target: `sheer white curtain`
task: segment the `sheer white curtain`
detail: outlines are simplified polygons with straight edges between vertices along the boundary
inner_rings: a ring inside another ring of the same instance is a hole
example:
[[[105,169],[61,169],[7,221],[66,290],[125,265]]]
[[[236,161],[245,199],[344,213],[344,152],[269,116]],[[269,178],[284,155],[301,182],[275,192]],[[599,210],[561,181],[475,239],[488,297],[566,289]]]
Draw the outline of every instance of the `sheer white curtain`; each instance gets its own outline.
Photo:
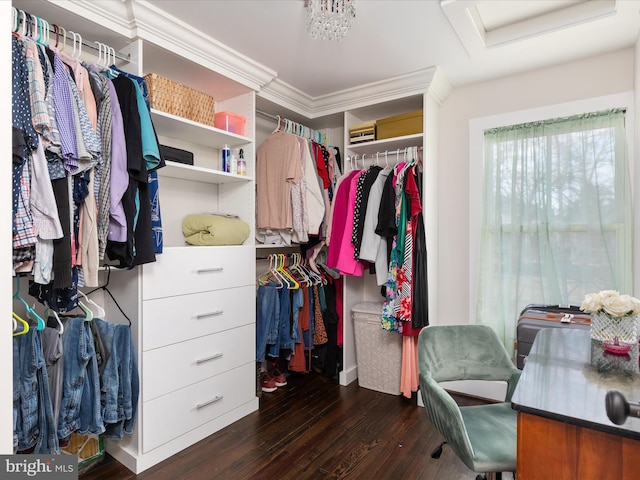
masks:
[[[513,349],[517,317],[522,308],[531,303],[564,304],[580,304],[587,293],[609,288],[622,292],[632,294],[632,202],[623,109],[581,115],[492,129],[485,132],[483,206],[477,312],[477,321],[492,326],[503,340],[507,349]]]

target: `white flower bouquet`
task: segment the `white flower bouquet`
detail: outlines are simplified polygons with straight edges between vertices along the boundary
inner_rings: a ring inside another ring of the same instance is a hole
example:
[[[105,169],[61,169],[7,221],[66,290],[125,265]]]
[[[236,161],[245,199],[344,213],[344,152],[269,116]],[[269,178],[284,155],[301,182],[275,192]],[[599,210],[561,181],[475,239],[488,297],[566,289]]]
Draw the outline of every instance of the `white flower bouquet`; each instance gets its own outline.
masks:
[[[612,341],[617,346],[620,341],[631,345],[638,343],[638,334],[637,317],[640,313],[640,300],[628,295],[621,295],[618,291],[610,290],[604,290],[597,293],[587,294],[579,309],[592,315],[591,328],[591,338],[607,343]]]
[[[586,295],[581,305],[580,309],[585,312],[590,314],[605,313],[613,317],[617,317],[634,316],[640,314],[640,300],[625,294],[621,295],[618,291],[612,290],[604,290],[597,293],[591,293]]]

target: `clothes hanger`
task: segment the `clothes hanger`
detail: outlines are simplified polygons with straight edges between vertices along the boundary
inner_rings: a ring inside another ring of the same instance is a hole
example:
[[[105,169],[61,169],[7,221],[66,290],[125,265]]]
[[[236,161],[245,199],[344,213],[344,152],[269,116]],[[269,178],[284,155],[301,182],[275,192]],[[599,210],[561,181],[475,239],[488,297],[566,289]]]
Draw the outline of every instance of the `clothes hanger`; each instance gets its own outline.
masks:
[[[290,254],[291,262],[291,271],[301,285],[311,286],[312,284],[311,280],[303,268],[301,262],[301,254],[297,253]]]
[[[107,48],[108,54],[110,58],[108,59],[107,64],[107,72],[109,75],[111,79],[116,78],[119,74],[110,67],[116,65],[116,55],[114,47],[106,46]]]
[[[13,311],[12,314],[14,325],[14,331],[13,336],[17,336],[22,335],[28,333],[29,329],[29,325],[28,322],[23,319],[17,314]],[[16,331],[17,329],[17,322],[21,323],[23,327],[21,331]]]
[[[25,307],[28,317],[33,316],[37,321],[37,330],[42,331],[46,326],[46,322],[34,311],[26,301],[20,294],[20,275],[16,275],[16,279],[17,287],[16,292],[13,296],[13,300],[18,300],[22,302]]]
[[[287,267],[285,261],[287,257],[283,254],[278,254],[279,264],[279,271],[283,274],[290,284],[289,289],[296,289],[300,288],[300,284],[294,277]]]
[[[78,301],[78,306],[85,314],[85,321],[89,322],[93,320],[94,316],[93,311],[86,306],[82,301]]]
[[[21,22],[19,26],[18,33],[25,38],[27,30],[27,25],[26,12],[22,10],[18,10],[21,14]]]
[[[273,278],[278,282],[277,288],[283,288],[284,284],[280,278],[280,275],[275,273],[274,260],[274,254],[269,255],[269,270],[260,276],[257,280],[258,285],[263,286],[268,285],[270,280]]]
[[[76,60],[80,61],[82,52],[82,38],[80,34],[78,33],[74,35],[77,35],[78,43],[78,50],[76,58]]]
[[[286,267],[284,262],[285,256],[284,254],[275,254],[276,256],[275,265],[276,263],[276,272],[278,272],[286,285],[288,289],[295,289],[297,284],[299,288],[299,283],[295,280]]]
[[[104,49],[105,44],[104,44],[100,42],[95,42],[98,48],[98,57],[94,65],[103,69],[105,63],[103,59],[103,55]]]
[[[67,32],[73,36],[73,51],[71,55],[71,56],[74,60],[79,61],[82,51],[82,39],[81,35],[72,31]]]
[[[45,310],[45,317],[53,316],[56,320],[59,326],[58,331],[59,335],[62,335],[64,332],[64,326],[59,316],[57,311],[53,310],[48,307]]]
[[[60,47],[59,52],[63,52],[65,49],[67,36],[67,32],[65,28],[61,27],[59,27],[60,29],[63,33],[61,48]]]
[[[42,41],[41,43],[46,46],[48,46],[50,41],[50,25],[47,20],[41,19],[40,19],[42,27],[43,36],[42,37]]]
[[[18,9],[12,6],[12,32],[17,33],[19,28],[20,17],[19,14]]]
[[[310,269],[309,265],[307,265],[307,260],[303,258],[299,252],[294,254],[297,259],[297,268],[301,269],[305,276],[308,281],[307,286],[311,286],[318,283],[321,279],[317,274]]]
[[[87,303],[96,307],[98,311],[98,318],[103,319],[105,319],[104,318],[106,314],[105,310],[98,304],[89,298],[86,294],[79,290],[78,291],[78,295],[83,297],[86,301]]]

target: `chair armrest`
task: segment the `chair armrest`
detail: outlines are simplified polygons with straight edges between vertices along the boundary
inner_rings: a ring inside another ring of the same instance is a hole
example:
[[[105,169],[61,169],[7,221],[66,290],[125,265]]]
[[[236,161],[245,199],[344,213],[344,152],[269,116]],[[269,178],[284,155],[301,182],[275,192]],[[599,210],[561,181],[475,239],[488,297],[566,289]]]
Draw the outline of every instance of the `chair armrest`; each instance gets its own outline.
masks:
[[[436,381],[429,377],[420,375],[420,384],[421,394],[429,417],[432,423],[462,461],[468,466],[473,464],[473,451],[464,424],[460,408],[450,394],[439,385]]]
[[[506,395],[505,402],[510,402],[520,377],[521,371],[517,369],[514,369],[508,381],[507,379],[507,391]]]

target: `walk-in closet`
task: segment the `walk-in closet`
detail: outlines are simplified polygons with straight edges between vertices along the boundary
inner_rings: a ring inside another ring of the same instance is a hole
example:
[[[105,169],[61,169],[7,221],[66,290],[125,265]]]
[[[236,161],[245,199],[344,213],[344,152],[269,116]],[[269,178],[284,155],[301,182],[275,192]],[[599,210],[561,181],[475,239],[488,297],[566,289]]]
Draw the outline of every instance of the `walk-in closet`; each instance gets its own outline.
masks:
[[[298,107],[293,92],[281,94],[275,72],[215,41],[215,33],[196,32],[163,11],[161,1],[12,1],[14,81],[23,77],[27,96],[20,109],[43,109],[57,121],[53,136],[44,125],[31,134],[44,151],[26,142],[14,163],[13,202],[27,205],[25,188],[59,208],[49,216],[66,220],[35,232],[24,245],[13,243],[14,360],[44,351],[34,385],[50,385],[38,401],[49,406],[55,423],[44,425],[32,419],[29,439],[21,413],[14,420],[14,453],[58,453],[68,447],[70,433],[77,442],[93,438],[95,454],[107,452],[135,474],[143,471],[259,409],[261,396],[286,387],[288,375],[324,375],[343,387],[361,379],[363,387],[416,399],[417,383],[415,332],[426,325],[437,298],[429,293],[437,275],[436,138],[438,110],[450,87],[435,67],[332,98],[315,112]],[[71,358],[84,340],[90,348],[88,363],[79,367],[85,383],[77,419],[62,427],[57,424],[69,395],[58,383],[64,374],[49,367],[56,348]],[[61,80],[70,94],[68,108],[87,109],[82,143],[89,165],[77,165],[80,152],[59,144],[79,114],[62,117]],[[109,372],[128,372],[117,380],[128,401],[110,421],[104,392]],[[411,116],[414,131],[367,137],[368,127],[378,120]],[[393,383],[392,389],[363,381],[377,369],[370,358],[386,362],[383,383]],[[358,325],[353,314],[364,304],[385,326]],[[43,86],[39,105],[29,104],[29,81]],[[114,180],[117,168],[124,186],[119,198],[114,196]],[[14,400],[14,412],[24,412],[27,399]],[[120,218],[114,211],[121,198],[128,199]],[[27,366],[14,370],[14,390]],[[414,278],[419,278],[422,295],[413,296]],[[139,151],[140,166],[131,165],[132,151]],[[88,189],[91,204],[76,197]],[[137,137],[118,124],[137,128]],[[54,258],[53,274],[43,264]],[[95,220],[96,233],[83,231]],[[361,341],[360,365],[357,353],[358,334]],[[388,228],[379,219],[385,209]],[[12,435],[3,422],[2,436]],[[71,263],[60,264],[63,253]],[[385,287],[392,276],[394,289]],[[61,251],[58,243],[73,246]]]

